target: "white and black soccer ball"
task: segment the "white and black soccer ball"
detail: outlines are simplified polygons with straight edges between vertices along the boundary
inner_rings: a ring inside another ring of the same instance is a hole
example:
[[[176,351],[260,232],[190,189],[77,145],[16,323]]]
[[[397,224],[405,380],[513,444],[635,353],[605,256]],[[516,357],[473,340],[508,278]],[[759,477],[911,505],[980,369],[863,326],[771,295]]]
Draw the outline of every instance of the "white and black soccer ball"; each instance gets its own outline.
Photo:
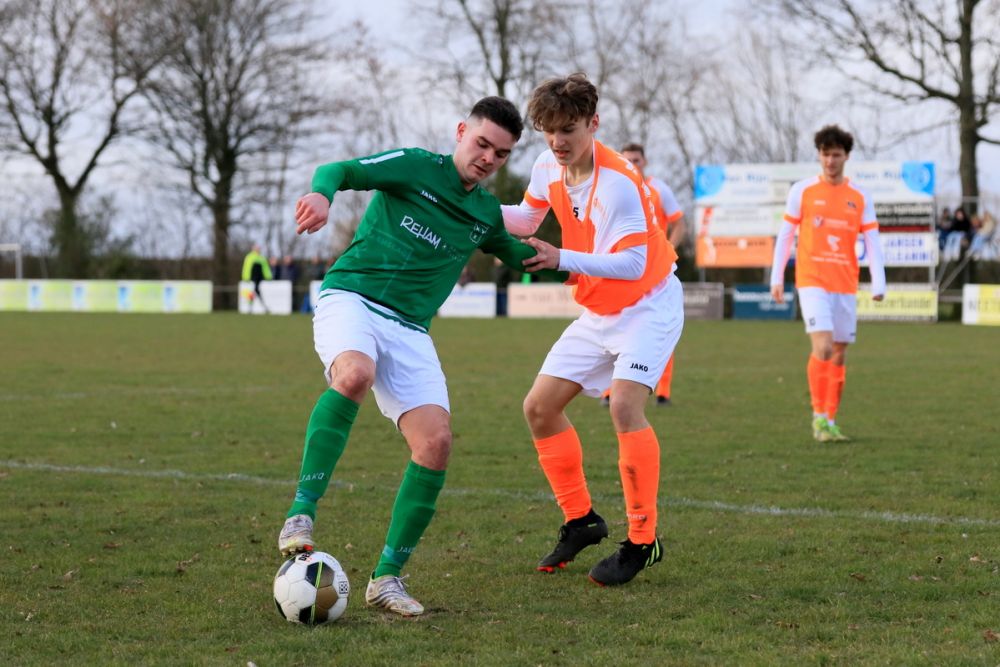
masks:
[[[288,621],[312,625],[317,625],[334,621],[341,617],[346,609],[350,590],[349,580],[339,562],[329,553],[314,551],[296,555],[282,564],[275,576],[273,587],[274,600],[279,613]]]

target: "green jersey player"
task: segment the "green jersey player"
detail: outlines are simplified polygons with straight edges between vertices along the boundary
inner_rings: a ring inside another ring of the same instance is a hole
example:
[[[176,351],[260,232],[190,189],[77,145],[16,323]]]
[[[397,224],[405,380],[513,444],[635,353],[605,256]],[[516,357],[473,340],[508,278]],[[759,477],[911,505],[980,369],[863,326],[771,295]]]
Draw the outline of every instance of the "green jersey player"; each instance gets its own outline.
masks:
[[[331,201],[338,190],[376,190],[350,246],[326,273],[314,318],[314,341],[330,388],[317,401],[307,428],[300,476],[295,496],[277,543],[283,555],[313,549],[312,531],[317,502],[325,492],[363,398],[371,388],[382,413],[397,425],[412,453],[395,500],[383,550],[367,587],[366,602],[405,616],[419,615],[424,609],[405,589],[399,574],[434,515],[437,496],[443,486],[451,445],[450,410],[444,375],[428,332],[429,322],[450,293],[468,259],[477,248],[493,254],[513,268],[523,271],[523,261],[535,255],[535,250],[511,237],[505,230],[498,200],[478,184],[504,165],[524,126],[515,105],[499,97],[486,97],[474,106],[468,118],[457,125],[455,154],[442,156],[418,149],[393,150],[365,158],[323,165],[315,171],[311,193],[299,199],[296,210],[297,233],[314,233],[326,224]]]

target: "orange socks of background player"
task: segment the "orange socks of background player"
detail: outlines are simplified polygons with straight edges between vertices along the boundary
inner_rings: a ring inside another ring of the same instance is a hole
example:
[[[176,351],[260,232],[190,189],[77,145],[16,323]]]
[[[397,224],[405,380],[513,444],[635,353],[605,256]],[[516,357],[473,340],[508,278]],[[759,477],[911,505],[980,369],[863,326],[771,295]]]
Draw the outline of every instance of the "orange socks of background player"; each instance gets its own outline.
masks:
[[[656,436],[651,426],[639,431],[618,434],[619,446],[619,466],[629,527],[628,538],[633,544],[650,544],[656,539],[657,509],[656,505],[660,468],[660,447]]]
[[[846,376],[846,365],[837,365],[829,361],[828,381],[826,393],[826,411],[829,421],[834,422],[839,406]]]
[[[534,440],[539,462],[556,498],[558,505],[562,509],[566,522],[586,515],[591,509],[591,499],[587,486],[582,463],[583,459],[582,447],[577,432],[571,426],[569,429],[550,437]]]
[[[824,361],[810,354],[807,366],[807,375],[811,398],[812,408],[814,415],[826,414],[828,392],[830,385],[830,377],[833,364],[830,360]]]
[[[659,397],[670,398],[671,392],[671,385],[674,359],[672,354],[659,381],[656,387],[655,394]]]

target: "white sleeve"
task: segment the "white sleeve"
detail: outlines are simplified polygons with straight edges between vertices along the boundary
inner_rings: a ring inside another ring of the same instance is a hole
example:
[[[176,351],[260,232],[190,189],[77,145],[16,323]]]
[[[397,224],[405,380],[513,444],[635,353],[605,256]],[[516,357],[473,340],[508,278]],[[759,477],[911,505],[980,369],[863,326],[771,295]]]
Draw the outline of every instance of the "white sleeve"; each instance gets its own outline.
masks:
[[[646,245],[639,245],[630,247],[617,252],[597,254],[567,250],[560,250],[560,257],[559,270],[591,276],[624,280],[638,280],[644,273],[646,266]]]
[[[877,229],[872,229],[864,233],[863,237],[866,248],[866,253],[869,259],[869,271],[871,276],[872,290],[872,296],[884,296],[886,292],[886,283],[884,263],[879,237],[879,233]]]
[[[511,234],[517,236],[530,236],[538,229],[545,217],[550,207],[548,203],[548,173],[545,166],[555,161],[550,151],[544,151],[536,160],[532,167],[531,175],[524,197],[519,205],[502,205],[501,209],[506,230]]]
[[[683,212],[672,189],[662,180],[657,178],[652,178],[651,185],[658,191],[663,209],[670,218],[674,218],[676,214]]]
[[[622,186],[609,188],[604,191],[605,217],[611,224],[598,226],[595,236],[594,252],[609,252],[623,239],[631,235],[647,233],[647,222],[644,201],[638,188],[630,182],[626,182]],[[608,179],[616,177],[613,173],[602,172],[601,178]]]
[[[782,224],[776,239],[771,271],[770,286],[784,285],[784,274],[794,240],[795,226],[786,220]]]
[[[525,200],[518,205],[501,205],[505,228],[511,234],[517,236],[530,236],[538,229],[549,209],[545,208],[538,208],[530,205]]]

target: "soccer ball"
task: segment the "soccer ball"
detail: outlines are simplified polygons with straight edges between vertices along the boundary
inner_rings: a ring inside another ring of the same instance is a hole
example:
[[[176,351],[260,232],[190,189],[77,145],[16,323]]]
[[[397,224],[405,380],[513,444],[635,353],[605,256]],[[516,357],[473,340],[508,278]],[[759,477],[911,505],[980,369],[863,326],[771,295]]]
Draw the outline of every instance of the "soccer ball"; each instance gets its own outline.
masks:
[[[273,587],[274,600],[279,613],[288,621],[312,625],[317,625],[334,621],[346,611],[350,589],[349,580],[339,562],[329,553],[314,551],[299,554],[285,561],[275,575]]]

